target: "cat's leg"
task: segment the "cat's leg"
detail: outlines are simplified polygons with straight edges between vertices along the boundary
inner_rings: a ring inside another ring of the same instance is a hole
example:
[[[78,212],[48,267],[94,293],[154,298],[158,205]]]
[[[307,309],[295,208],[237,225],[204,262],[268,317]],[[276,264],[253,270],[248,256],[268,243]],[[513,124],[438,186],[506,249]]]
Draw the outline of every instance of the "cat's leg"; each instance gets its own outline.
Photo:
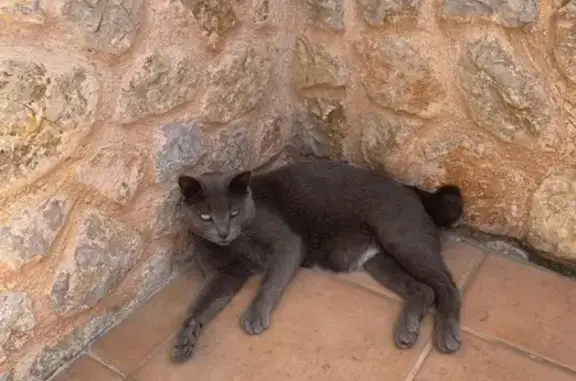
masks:
[[[202,329],[223,309],[228,305],[235,295],[239,292],[250,277],[249,274],[233,276],[217,272],[211,272],[206,281],[202,289],[190,308],[178,334],[173,348],[172,359],[176,362],[182,362],[188,360],[193,354],[198,339]]]
[[[383,248],[394,257],[409,274],[421,282],[426,284],[433,289],[436,299],[437,313],[435,331],[435,339],[438,349],[445,353],[452,353],[457,351],[461,344],[461,332],[460,325],[461,305],[459,292],[448,269],[441,256],[441,246],[438,232],[432,223],[421,223],[416,219],[403,219],[390,220],[386,218],[380,218],[372,226]]]
[[[362,267],[377,281],[385,287],[391,290],[405,299],[405,306],[397,323],[394,338],[398,348],[408,348],[414,345],[419,335],[421,321],[430,307],[434,302],[434,292],[429,286],[416,280],[405,271],[394,258],[385,252],[376,241],[371,233],[359,231],[353,232],[335,232],[331,238],[324,241],[321,247],[326,251],[322,257],[327,259],[323,264],[327,269],[338,272],[353,271]]]
[[[435,295],[431,287],[418,281],[406,272],[393,257],[383,252],[379,252],[373,257],[364,263],[364,268],[369,275],[382,285],[399,295],[405,300],[405,305],[396,326],[394,337],[395,342],[398,347],[404,349],[412,347],[417,341],[420,331],[421,322],[430,307],[434,302]]]
[[[294,233],[286,231],[278,241],[273,246],[268,269],[259,288],[258,293],[244,314],[242,320],[242,325],[245,331],[251,335],[256,335],[261,333],[269,327],[272,312],[280,302],[285,291],[303,260],[303,244],[301,238]]]

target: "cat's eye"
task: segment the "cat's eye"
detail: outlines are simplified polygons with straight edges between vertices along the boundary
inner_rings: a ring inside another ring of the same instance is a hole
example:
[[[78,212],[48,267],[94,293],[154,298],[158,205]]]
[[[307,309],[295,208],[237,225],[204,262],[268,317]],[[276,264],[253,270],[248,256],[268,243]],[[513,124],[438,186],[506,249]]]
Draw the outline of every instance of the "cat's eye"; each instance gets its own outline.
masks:
[[[230,212],[230,216],[232,217],[236,217],[239,213],[239,210],[234,210]]]
[[[200,218],[204,221],[209,221],[211,220],[211,216],[208,214],[199,214]]]

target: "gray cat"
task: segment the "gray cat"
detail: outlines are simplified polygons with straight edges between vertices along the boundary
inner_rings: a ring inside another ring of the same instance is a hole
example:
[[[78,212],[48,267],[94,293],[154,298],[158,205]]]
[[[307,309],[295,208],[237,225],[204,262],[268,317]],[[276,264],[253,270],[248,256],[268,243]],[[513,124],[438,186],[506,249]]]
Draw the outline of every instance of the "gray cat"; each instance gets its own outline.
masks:
[[[206,282],[190,309],[173,347],[173,360],[180,363],[191,357],[201,331],[232,299],[252,275],[265,274],[258,293],[242,317],[242,326],[249,335],[259,334],[269,327],[272,313],[298,268],[317,266],[335,272],[347,272],[364,268],[376,281],[405,298],[405,304],[393,336],[399,348],[408,348],[414,345],[419,335],[421,320],[434,302],[437,308],[435,339],[438,349],[446,353],[456,352],[461,345],[459,292],[440,254],[439,227],[450,226],[462,216],[462,199],[460,191],[456,186],[445,186],[433,194],[401,184],[386,174],[330,160],[301,161],[260,175],[244,172],[232,174],[208,173],[198,177],[180,176],[178,182],[183,198],[185,218],[192,232],[198,239],[197,257],[206,275]]]

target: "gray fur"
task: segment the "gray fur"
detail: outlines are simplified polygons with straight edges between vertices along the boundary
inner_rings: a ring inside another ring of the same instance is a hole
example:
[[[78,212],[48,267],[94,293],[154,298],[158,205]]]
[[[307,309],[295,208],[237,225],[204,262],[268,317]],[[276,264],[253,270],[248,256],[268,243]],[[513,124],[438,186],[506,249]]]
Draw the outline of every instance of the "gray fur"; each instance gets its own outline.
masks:
[[[264,279],[256,296],[242,317],[242,326],[249,335],[258,334],[269,328],[271,316],[298,268],[316,266],[335,272],[348,272],[364,268],[375,280],[403,297],[406,303],[397,324],[394,339],[399,348],[413,347],[418,337],[421,321],[432,304],[437,305],[436,344],[440,350],[448,353],[457,351],[460,346],[460,304],[459,293],[440,254],[439,226],[449,226],[462,215],[462,199],[458,187],[447,186],[433,193],[402,185],[386,174],[327,160],[313,160],[296,163],[259,175],[242,172],[237,174],[209,173],[198,177],[180,176],[179,183],[185,202],[186,219],[192,232],[198,239],[198,259],[207,273],[206,284],[192,305],[174,346],[173,357],[174,361],[184,361],[192,356],[195,345],[202,330],[232,299],[252,275],[264,273]]]

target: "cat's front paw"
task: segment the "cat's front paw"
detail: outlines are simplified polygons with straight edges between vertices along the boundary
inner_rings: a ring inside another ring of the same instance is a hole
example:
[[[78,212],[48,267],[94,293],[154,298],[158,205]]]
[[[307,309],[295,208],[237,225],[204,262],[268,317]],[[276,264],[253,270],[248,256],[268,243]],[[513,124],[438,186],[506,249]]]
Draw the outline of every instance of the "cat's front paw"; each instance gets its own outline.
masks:
[[[172,360],[177,363],[181,363],[186,361],[192,357],[194,350],[200,334],[200,324],[193,319],[190,319],[184,323],[177,336],[172,352]]]
[[[243,315],[242,321],[242,325],[245,331],[250,335],[257,335],[261,333],[267,329],[270,325],[271,318],[271,314],[270,309],[264,308],[253,302]]]

